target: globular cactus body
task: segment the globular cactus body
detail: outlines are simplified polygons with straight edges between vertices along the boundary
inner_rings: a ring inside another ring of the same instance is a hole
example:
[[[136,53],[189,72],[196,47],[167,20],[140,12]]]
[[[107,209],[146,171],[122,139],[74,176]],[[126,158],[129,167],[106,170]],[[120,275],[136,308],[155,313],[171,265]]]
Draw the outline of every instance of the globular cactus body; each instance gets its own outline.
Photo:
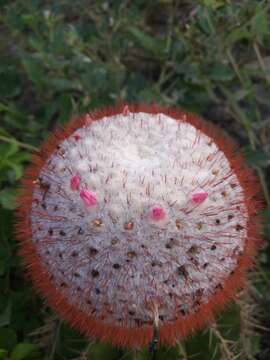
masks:
[[[65,319],[88,336],[111,341],[115,344],[136,347],[147,345],[151,339],[153,321],[158,322],[161,342],[172,344],[211,321],[215,312],[221,309],[243,284],[246,270],[252,265],[252,258],[259,241],[256,213],[260,206],[257,181],[244,164],[242,156],[236,154],[233,144],[218,131],[197,117],[182,111],[153,106],[120,106],[84,116],[71,122],[66,129],[57,131],[33,159],[33,163],[26,173],[20,203],[18,231],[21,242],[21,253],[36,287],[54,309]]]

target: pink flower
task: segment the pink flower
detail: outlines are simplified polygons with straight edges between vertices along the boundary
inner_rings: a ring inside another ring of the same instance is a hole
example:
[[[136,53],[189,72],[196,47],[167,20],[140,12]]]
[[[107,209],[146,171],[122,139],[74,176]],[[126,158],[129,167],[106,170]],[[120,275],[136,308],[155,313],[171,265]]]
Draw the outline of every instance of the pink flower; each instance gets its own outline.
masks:
[[[166,214],[165,210],[161,207],[153,207],[150,212],[150,216],[152,220],[159,221],[164,219],[166,215]]]
[[[80,196],[85,205],[85,206],[90,207],[96,205],[98,202],[96,194],[91,191],[87,190],[88,189],[84,189],[80,191]]]
[[[76,175],[72,177],[70,181],[70,184],[71,190],[75,191],[79,189],[80,185],[81,179],[79,175]]]
[[[123,114],[124,116],[128,116],[130,112],[129,109],[128,105],[125,105],[123,109]]]
[[[199,204],[206,200],[206,199],[208,196],[209,195],[205,192],[199,192],[201,193],[196,193],[192,195],[192,200],[194,203]]]
[[[81,135],[79,134],[75,134],[74,137],[75,140],[77,141],[81,139]]]

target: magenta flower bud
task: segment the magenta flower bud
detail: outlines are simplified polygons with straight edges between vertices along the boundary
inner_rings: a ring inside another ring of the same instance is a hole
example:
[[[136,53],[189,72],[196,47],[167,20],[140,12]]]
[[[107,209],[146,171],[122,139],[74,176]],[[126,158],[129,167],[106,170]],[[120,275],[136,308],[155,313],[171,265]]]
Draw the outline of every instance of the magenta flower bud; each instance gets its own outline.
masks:
[[[123,109],[123,114],[124,116],[128,116],[130,113],[128,105],[125,105]]]
[[[199,204],[206,200],[208,196],[209,195],[205,192],[199,192],[201,193],[196,193],[192,195],[192,201],[197,204]]]
[[[77,141],[81,139],[81,138],[80,134],[74,134],[74,139]]]
[[[81,180],[79,175],[76,175],[72,177],[70,181],[70,186],[71,190],[75,191],[79,189]]]
[[[157,221],[163,220],[165,218],[166,214],[165,210],[161,207],[153,207],[150,212],[150,216],[152,220]]]
[[[96,194],[86,189],[84,189],[80,191],[80,196],[86,207],[91,207],[97,204],[97,198]]]

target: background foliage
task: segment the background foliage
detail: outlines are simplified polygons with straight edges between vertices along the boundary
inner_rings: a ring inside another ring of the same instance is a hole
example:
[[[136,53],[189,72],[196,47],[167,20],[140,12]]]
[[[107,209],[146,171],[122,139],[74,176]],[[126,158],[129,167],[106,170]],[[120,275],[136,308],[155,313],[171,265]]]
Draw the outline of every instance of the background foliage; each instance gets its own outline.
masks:
[[[20,260],[16,255],[16,244],[12,230],[15,201],[19,181],[31,154],[49,134],[56,124],[63,124],[72,116],[119,100],[155,102],[163,104],[180,106],[200,114],[222,127],[239,142],[246,155],[246,159],[257,172],[261,182],[266,201],[269,207],[270,121],[270,52],[270,1],[242,0],[193,0],[114,0],[110,1],[64,0],[0,0],[0,253],[0,359],[20,360],[27,359],[150,359],[147,349],[141,352],[131,352],[87,341],[60,321],[33,292],[30,284],[24,277]],[[256,271],[251,274],[247,288],[238,299],[211,327],[173,348],[160,348],[156,359],[251,359],[270,360],[269,330],[270,324],[270,273],[269,268],[270,210],[264,211],[265,225],[265,246],[259,257]]]

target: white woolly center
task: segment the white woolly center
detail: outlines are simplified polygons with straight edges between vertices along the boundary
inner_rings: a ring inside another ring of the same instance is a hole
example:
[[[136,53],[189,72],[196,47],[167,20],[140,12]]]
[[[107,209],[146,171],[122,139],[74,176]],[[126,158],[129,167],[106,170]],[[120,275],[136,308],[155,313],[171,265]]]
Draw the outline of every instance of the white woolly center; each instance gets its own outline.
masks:
[[[153,304],[158,304],[161,321],[169,321],[193,312],[220,288],[236,267],[238,258],[245,246],[247,214],[243,191],[224,154],[216,146],[211,139],[185,121],[177,121],[162,114],[131,113],[126,116],[121,115],[106,117],[80,129],[64,141],[47,162],[40,174],[39,183],[35,186],[32,214],[33,240],[56,285],[66,295],[69,302],[76,305],[85,312],[101,318],[108,323],[127,323],[132,327],[153,321]],[[87,189],[96,195],[98,204],[89,208],[80,197],[80,189]],[[166,214],[165,218],[157,221],[149,215],[154,206],[162,208]],[[208,194],[208,198],[200,203],[192,202],[192,195],[202,192]],[[81,180],[79,190],[72,190],[70,186],[71,177],[78,175]]]

